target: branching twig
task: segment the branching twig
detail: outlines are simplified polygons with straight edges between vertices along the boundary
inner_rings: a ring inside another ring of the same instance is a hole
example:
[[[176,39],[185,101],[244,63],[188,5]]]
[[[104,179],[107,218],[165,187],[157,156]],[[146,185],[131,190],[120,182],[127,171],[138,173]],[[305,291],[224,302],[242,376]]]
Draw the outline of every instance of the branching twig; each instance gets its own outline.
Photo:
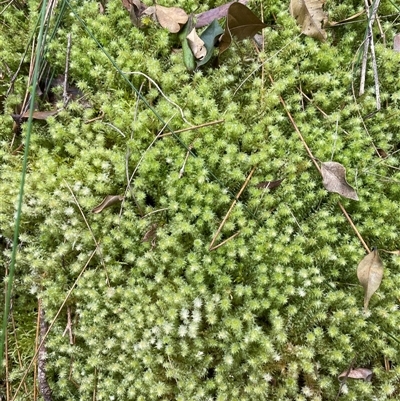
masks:
[[[212,240],[210,244],[209,249],[211,251],[217,248],[223,244],[221,242],[221,244],[215,247],[213,246],[216,240],[227,220],[242,193],[248,184],[252,176],[256,169],[256,165],[251,171],[245,181],[234,200],[225,216],[217,230],[217,231]],[[238,232],[233,236],[229,238],[223,242],[224,243],[231,239],[240,233]]]
[[[71,313],[71,309],[68,305],[67,310],[67,325],[63,333],[63,335],[64,337],[67,332],[69,333],[69,337],[70,345],[73,345],[74,343],[73,339],[72,326]]]
[[[95,236],[90,225],[87,220],[85,215],[76,197],[68,183],[64,180],[65,184],[69,190],[74,200],[74,202],[77,206],[89,231],[91,235],[96,246],[97,251],[98,251],[103,268],[104,268],[107,280],[107,284],[110,285],[110,282],[107,270],[102,253],[101,249],[100,244],[95,237]]]

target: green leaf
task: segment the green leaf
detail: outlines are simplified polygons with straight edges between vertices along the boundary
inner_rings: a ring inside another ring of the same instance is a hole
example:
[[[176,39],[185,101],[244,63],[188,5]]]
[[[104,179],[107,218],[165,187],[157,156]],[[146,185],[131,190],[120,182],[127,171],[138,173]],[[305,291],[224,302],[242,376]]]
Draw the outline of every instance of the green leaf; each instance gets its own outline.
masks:
[[[223,29],[218,22],[216,18],[203,32],[200,37],[204,42],[207,52],[206,56],[201,60],[197,64],[197,68],[207,63],[211,58],[213,54],[214,47],[216,40],[219,36],[223,34],[224,30]]]
[[[179,38],[181,42],[182,46],[183,53],[184,63],[186,67],[189,72],[193,72],[196,67],[196,61],[187,39],[187,37],[194,27],[193,15],[190,15],[187,22],[179,33]]]

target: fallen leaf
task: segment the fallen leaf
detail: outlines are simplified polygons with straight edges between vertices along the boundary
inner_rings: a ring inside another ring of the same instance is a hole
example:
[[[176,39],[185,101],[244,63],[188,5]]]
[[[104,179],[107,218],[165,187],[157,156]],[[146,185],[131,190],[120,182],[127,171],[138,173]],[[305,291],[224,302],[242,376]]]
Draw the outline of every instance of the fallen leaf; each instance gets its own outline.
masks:
[[[231,4],[228,10],[226,26],[225,31],[220,40],[220,55],[230,47],[232,40],[232,36],[235,36],[237,40],[243,40],[247,38],[252,38],[258,32],[267,27],[249,8],[242,4],[236,2]]]
[[[383,275],[383,264],[379,256],[377,248],[375,249],[362,259],[362,260],[359,264],[357,270],[357,276],[360,282],[364,289],[365,294],[364,299],[364,310],[367,310],[369,302],[372,296],[376,291],[379,287],[381,283]]]
[[[201,61],[197,62],[197,68],[205,64],[211,59],[214,50],[215,44],[219,37],[223,34],[224,30],[223,29],[218,22],[216,18],[203,32],[200,37],[204,42],[207,52],[205,57]]]
[[[188,20],[188,16],[184,10],[180,8],[176,7],[167,7],[156,5],[148,8],[142,13],[146,15],[151,15],[156,18],[160,25],[167,30],[172,33],[178,33],[181,29],[181,25],[185,25]]]
[[[386,158],[388,155],[383,149],[379,148],[376,149],[376,150],[380,157],[382,158]]]
[[[138,0],[131,0],[131,6],[129,11],[132,24],[137,27],[141,29],[142,25],[141,17],[144,12],[147,8],[148,7]]]
[[[302,29],[301,32],[306,35],[312,37],[321,41],[325,41],[327,36],[326,32],[323,28],[324,24],[327,20],[327,14],[323,10],[323,6],[326,0],[291,0],[290,5],[290,12]]]
[[[182,45],[182,49],[183,53],[184,63],[186,67],[189,72],[193,72],[196,67],[196,65],[195,58],[191,49],[189,45],[187,37],[194,27],[193,16],[191,15],[181,31],[178,36],[180,40]]]
[[[221,18],[226,17],[229,8],[231,4],[235,3],[234,2],[230,2],[230,3],[225,4],[210,10],[208,10],[195,16],[197,21],[195,27],[198,28],[209,25],[209,24],[216,19],[220,19]],[[239,0],[239,3],[245,5],[247,4],[249,0]]]
[[[330,192],[337,193],[349,199],[358,200],[357,192],[347,183],[346,178],[346,170],[340,163],[334,162],[323,162],[321,166],[321,171],[323,179],[323,184],[326,189]]]
[[[400,34],[396,34],[394,38],[394,43],[393,47],[394,51],[399,52],[400,52]]]
[[[100,204],[93,209],[92,208],[92,213],[93,213],[97,214],[102,212],[105,208],[109,207],[119,202],[123,201],[124,197],[125,196],[117,195],[107,195]]]
[[[60,110],[52,110],[48,111],[34,111],[32,117],[33,119],[38,120],[46,120],[48,117],[56,115],[59,111]],[[20,118],[27,119],[28,119],[30,111],[28,110],[20,116],[22,117]]]
[[[199,37],[194,27],[191,32],[188,34],[186,38],[195,58],[199,60],[203,60],[207,53],[207,51],[204,41]]]
[[[362,379],[366,381],[371,381],[373,372],[369,369],[365,368],[354,368],[356,369],[352,369],[349,371],[347,370],[341,373],[338,377],[339,381],[342,381],[348,378],[357,379]],[[345,378],[342,380],[340,379]]]
[[[267,181],[261,182],[255,186],[258,188],[265,189],[273,189],[279,187],[283,181],[283,179],[278,179],[280,180],[271,181]]]

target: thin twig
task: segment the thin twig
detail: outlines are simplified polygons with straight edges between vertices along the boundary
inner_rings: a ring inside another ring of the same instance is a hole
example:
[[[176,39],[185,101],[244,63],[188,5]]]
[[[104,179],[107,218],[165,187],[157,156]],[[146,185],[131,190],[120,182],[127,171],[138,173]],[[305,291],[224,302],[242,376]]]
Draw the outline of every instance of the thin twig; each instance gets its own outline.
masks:
[[[341,382],[339,389],[339,390],[335,399],[335,401],[337,401],[338,400],[340,395],[342,391],[343,386],[345,385],[348,377],[350,373],[353,368],[357,356],[355,356],[351,362],[346,373],[346,374]]]
[[[185,123],[191,126],[193,125],[188,121],[186,119],[184,115],[184,113],[181,107],[166,96],[164,93],[154,80],[147,75],[141,72],[137,71],[132,71],[134,72],[123,72],[123,74],[128,75],[141,75],[148,79],[155,86],[159,92],[168,102],[174,106],[179,109],[181,116]]]
[[[16,401],[16,398],[29,372],[38,355],[40,347],[43,345],[48,335],[65,305],[71,294],[73,290],[82,276],[86,269],[89,265],[92,259],[99,249],[96,247],[91,253],[86,263],[70,289],[56,314],[48,328],[46,332],[41,339],[39,346],[31,360],[21,380],[11,401]]]
[[[193,126],[175,131],[174,130],[174,134],[181,133],[184,132],[198,129],[213,125],[217,124],[222,123],[226,120],[222,119],[219,119],[221,120],[218,120],[211,122],[204,123],[197,126]],[[169,132],[161,135],[158,137],[160,138],[173,135],[173,133]]]
[[[159,138],[163,131],[167,126],[171,120],[175,115],[173,115],[165,124],[150,144],[144,152],[134,170],[128,180],[124,195],[123,202],[122,200],[119,217],[121,218],[123,209],[123,206],[127,195],[130,190],[131,186],[131,183],[138,169],[146,154],[153,145]]]
[[[342,205],[340,201],[338,201],[338,204],[341,210],[345,216],[351,226],[362,244],[367,252],[368,253],[370,253],[370,249],[369,248],[363,239],[361,235],[356,227],[345,209]]]
[[[15,346],[17,351],[17,355],[20,369],[23,370],[23,366],[21,354],[17,336],[17,330],[15,322],[14,316],[11,312],[11,319],[14,335]],[[26,383],[24,383],[24,386],[25,394],[28,394],[28,389]]]
[[[103,268],[104,268],[107,280],[107,284],[110,285],[110,282],[107,270],[102,253],[101,249],[100,244],[95,237],[90,225],[87,220],[85,215],[72,189],[69,185],[67,181],[64,180],[65,185],[66,185],[70,192],[74,200],[74,202],[77,206],[89,231],[90,232],[94,242],[98,251]]]
[[[63,338],[67,332],[69,333],[69,337],[70,345],[73,345],[74,343],[73,339],[72,326],[71,313],[71,309],[69,305],[67,308],[67,324],[65,329],[63,333]]]
[[[101,120],[104,116],[104,111],[101,111],[101,112],[100,116],[93,118],[84,122],[84,124],[88,124],[98,120]]]
[[[226,243],[240,234],[240,231],[237,232],[228,238],[217,245],[209,249],[211,251],[218,249],[220,247]]]
[[[70,32],[67,36],[67,42],[66,61],[65,68],[64,77],[63,94],[64,106],[65,108],[68,103],[69,99],[68,90],[68,81],[69,65],[71,46],[71,34]]]
[[[216,240],[227,220],[242,193],[248,184],[252,176],[256,169],[256,166],[254,166],[245,181],[234,200],[233,201],[229,209],[217,230],[217,231],[212,240],[210,244],[209,249],[210,251],[217,248],[213,246]],[[236,235],[238,234],[237,232]]]
[[[322,175],[321,170],[321,169],[307,144],[304,139],[292,116],[287,107],[285,102],[281,96],[279,96],[280,101],[284,109],[296,132],[299,136],[310,158],[321,175]],[[271,75],[269,75],[272,84],[274,84],[274,82]]]
[[[184,174],[185,167],[189,156],[193,147],[193,144],[192,144],[188,146],[190,147],[189,148],[186,154],[185,159],[183,163],[182,167],[179,172],[179,178],[182,178]]]
[[[104,124],[111,127],[116,130],[119,134],[125,138],[126,138],[125,134],[118,128],[112,124],[107,122],[103,122],[103,124]]]

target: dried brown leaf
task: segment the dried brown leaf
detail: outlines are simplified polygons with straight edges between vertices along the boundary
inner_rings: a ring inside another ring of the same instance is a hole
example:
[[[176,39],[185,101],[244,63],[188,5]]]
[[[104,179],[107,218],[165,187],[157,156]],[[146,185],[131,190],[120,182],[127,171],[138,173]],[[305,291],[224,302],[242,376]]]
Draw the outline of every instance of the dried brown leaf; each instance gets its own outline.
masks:
[[[188,34],[186,38],[195,58],[199,60],[203,60],[207,53],[207,51],[204,41],[198,36],[196,31],[194,27],[191,32]]]
[[[334,162],[323,162],[321,166],[321,171],[323,179],[323,184],[326,189],[330,192],[337,193],[349,199],[358,200],[357,192],[347,183],[346,178],[346,169],[340,163]]]
[[[279,187],[283,181],[283,179],[278,179],[280,180],[270,181],[264,181],[257,184],[256,187],[258,188],[265,189],[263,188],[273,189]]]
[[[143,14],[155,16],[160,25],[167,30],[172,33],[176,33],[180,31],[182,26],[188,21],[188,16],[184,10],[180,8],[176,7],[167,7],[156,5],[147,8]]]
[[[352,369],[349,371],[347,370],[341,373],[338,377],[339,381],[343,381],[341,379],[345,380],[345,379],[349,378],[356,379],[362,379],[366,381],[371,381],[372,376],[373,372],[369,369],[365,368],[354,368],[356,369]]]
[[[99,205],[92,209],[92,213],[93,213],[97,214],[102,212],[104,209],[109,207],[113,205],[122,201],[123,201],[124,197],[121,195],[107,195]]]
[[[380,286],[383,276],[383,264],[379,256],[377,248],[363,258],[359,264],[357,270],[357,276],[360,282],[364,289],[365,294],[364,299],[364,309],[367,310],[369,302],[372,296]]]
[[[60,110],[52,110],[48,111],[34,111],[32,117],[33,119],[38,120],[46,120],[48,117],[56,115],[59,111]],[[30,112],[28,109],[21,117],[22,119],[26,119],[29,118],[29,114]]]
[[[291,0],[290,5],[290,12],[302,29],[302,33],[308,36],[312,37],[321,41],[325,41],[327,36],[326,32],[323,28],[324,24],[327,20],[327,14],[323,10],[323,6],[326,0]]]
[[[257,33],[267,26],[247,7],[240,3],[236,2],[231,4],[228,10],[226,26],[225,31],[220,40],[220,55],[230,47],[232,40],[232,36],[235,36],[237,40],[243,40],[247,38],[252,38]]]

